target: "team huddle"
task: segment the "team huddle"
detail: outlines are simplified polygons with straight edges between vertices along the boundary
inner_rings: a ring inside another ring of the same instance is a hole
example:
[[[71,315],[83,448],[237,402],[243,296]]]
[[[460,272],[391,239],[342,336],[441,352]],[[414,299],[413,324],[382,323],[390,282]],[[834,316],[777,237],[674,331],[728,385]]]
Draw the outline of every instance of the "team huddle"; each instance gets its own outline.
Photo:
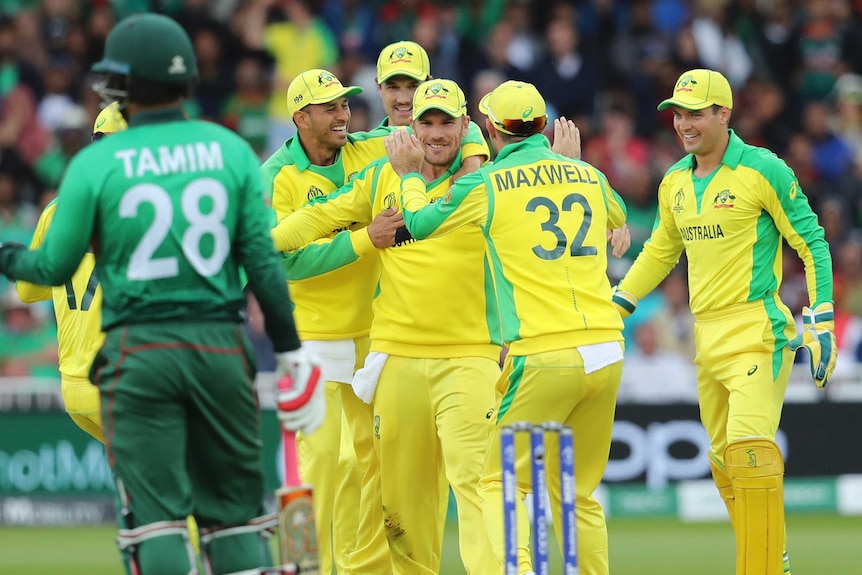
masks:
[[[500,429],[516,422],[557,422],[573,429],[577,484],[561,486],[555,447],[547,450],[550,504],[559,536],[562,489],[575,489],[578,558],[583,575],[610,574],[605,514],[594,495],[607,465],[624,356],[623,322],[686,254],[697,345],[698,391],[715,483],[728,508],[737,543],[737,575],[777,575],[790,572],[783,516],[783,460],[775,438],[795,350],[805,347],[817,387],[825,387],[836,363],[831,258],[824,234],[791,170],[772,152],[746,144],[728,127],[734,102],[727,79],[710,69],[685,72],[658,109],[673,108],[674,127],[687,155],[668,170],[658,190],[659,212],[652,235],[628,274],[613,288],[607,277],[608,253],[618,257],[629,247],[625,204],[602,172],[580,159],[580,132],[564,117],[548,124],[545,100],[532,84],[511,79],[492,90],[479,103],[490,143],[468,115],[465,94],[453,80],[433,78],[426,50],[412,41],[397,42],[380,51],[376,77],[387,118],[370,132],[350,133],[349,97],[362,91],[324,70],[306,70],[292,81],[285,97],[297,131],[262,165],[243,139],[219,125],[188,119],[180,109],[197,76],[194,48],[184,29],[167,17],[144,13],[117,23],[94,70],[106,77],[97,90],[108,104],[94,126],[94,141],[70,163],[57,199],[45,209],[31,248],[0,243],[0,272],[16,280],[23,300],[53,299],[58,321],[65,408],[82,429],[104,442],[116,482],[123,563],[133,575],[196,573],[196,530],[205,535],[203,565],[209,574],[257,574],[274,563],[263,540],[267,532],[254,355],[241,327],[247,287],[260,304],[277,359],[277,376],[290,376],[294,387],[281,391],[279,417],[284,428],[295,432],[302,480],[314,486],[320,573],[373,575],[438,574],[450,487],[456,497],[461,559],[469,574],[501,574],[507,549],[517,547],[518,575],[533,574],[526,497],[531,492],[529,452],[517,451],[518,541],[505,540]],[[783,239],[805,263],[810,303],[801,335],[779,295]]]

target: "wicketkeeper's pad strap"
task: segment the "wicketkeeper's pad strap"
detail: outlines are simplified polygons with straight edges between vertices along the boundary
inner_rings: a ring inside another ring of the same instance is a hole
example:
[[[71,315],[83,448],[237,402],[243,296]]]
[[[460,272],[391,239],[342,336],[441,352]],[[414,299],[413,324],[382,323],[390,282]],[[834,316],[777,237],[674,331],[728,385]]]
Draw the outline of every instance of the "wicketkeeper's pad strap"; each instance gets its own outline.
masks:
[[[278,525],[278,517],[277,513],[271,513],[254,518],[244,525],[224,527],[226,526],[218,526],[200,529],[200,541],[202,547],[207,545],[215,539],[239,535],[249,533],[259,533],[262,537],[267,538],[271,537]]]
[[[145,541],[156,538],[173,535],[181,535],[188,543],[189,539],[188,525],[184,519],[179,521],[165,521],[157,522],[145,525],[132,529],[120,529],[117,541],[119,547],[122,551],[129,547],[137,545]]]

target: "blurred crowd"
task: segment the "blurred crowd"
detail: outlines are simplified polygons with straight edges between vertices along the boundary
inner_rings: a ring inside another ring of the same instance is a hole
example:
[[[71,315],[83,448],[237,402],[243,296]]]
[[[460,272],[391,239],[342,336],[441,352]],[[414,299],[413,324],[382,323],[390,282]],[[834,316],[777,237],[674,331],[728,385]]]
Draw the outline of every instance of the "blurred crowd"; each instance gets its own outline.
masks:
[[[40,209],[55,196],[67,162],[88,140],[100,103],[91,88],[90,65],[100,58],[105,38],[115,21],[137,11],[160,11],[177,19],[190,33],[197,53],[200,79],[194,100],[186,104],[189,115],[224,124],[241,134],[264,159],[294,133],[284,97],[290,80],[302,70],[320,67],[334,72],[343,82],[362,86],[365,92],[351,99],[351,132],[374,128],[384,115],[377,92],[375,63],[380,50],[391,42],[411,38],[428,50],[433,76],[455,79],[468,95],[471,117],[482,127],[484,118],[475,107],[481,97],[507,78],[534,82],[549,102],[550,115],[572,117],[582,132],[584,158],[601,169],[628,204],[633,244],[623,260],[611,262],[611,281],[620,278],[648,238],[655,215],[657,184],[665,170],[681,156],[669,111],[657,113],[655,105],[668,96],[680,71],[703,66],[721,71],[734,87],[733,129],[747,142],[769,148],[790,164],[825,228],[835,264],[837,338],[841,352],[836,377],[855,378],[855,366],[862,363],[862,0],[375,0],[0,0],[0,240],[29,243]],[[683,263],[645,302],[627,324],[627,360],[621,396],[644,401],[694,397],[692,324]],[[0,328],[0,376],[43,375],[56,364],[51,311],[23,307],[5,283],[0,283],[3,324]],[[785,249],[783,299],[796,314],[808,303],[803,269],[793,250]],[[260,351],[262,369],[272,364],[255,306],[250,306],[248,329]]]

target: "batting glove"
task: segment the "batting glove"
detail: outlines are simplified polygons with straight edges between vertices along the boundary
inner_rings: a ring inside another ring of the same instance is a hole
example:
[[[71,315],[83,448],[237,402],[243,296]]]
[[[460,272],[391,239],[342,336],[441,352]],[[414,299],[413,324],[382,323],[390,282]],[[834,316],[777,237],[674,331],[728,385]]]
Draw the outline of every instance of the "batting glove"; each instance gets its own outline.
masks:
[[[815,383],[818,388],[824,388],[828,383],[836,366],[837,358],[837,348],[835,334],[834,311],[832,303],[823,303],[815,306],[813,310],[807,307],[802,309],[804,329],[802,333],[788,343],[789,348],[793,351],[804,348],[808,351],[811,372]]]
[[[612,294],[612,302],[617,308],[622,318],[624,319],[630,316],[636,309],[638,302],[638,298],[629,292],[619,290],[617,286],[614,286]]]
[[[276,374],[278,379],[277,406],[278,418],[285,429],[307,433],[311,433],[318,429],[325,419],[326,403],[324,391],[325,387],[319,362],[301,349],[276,354],[277,364]]]

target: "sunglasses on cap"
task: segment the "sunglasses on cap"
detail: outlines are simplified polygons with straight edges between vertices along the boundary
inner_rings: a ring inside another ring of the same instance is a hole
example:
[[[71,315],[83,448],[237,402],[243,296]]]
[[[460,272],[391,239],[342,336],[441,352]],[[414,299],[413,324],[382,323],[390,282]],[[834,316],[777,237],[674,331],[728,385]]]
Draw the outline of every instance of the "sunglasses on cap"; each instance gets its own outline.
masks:
[[[106,134],[102,132],[97,132],[92,135],[92,142],[96,142],[104,138],[107,134]]]
[[[526,136],[541,133],[545,128],[547,124],[547,116],[541,116],[527,120],[516,119],[514,120],[498,120],[489,109],[488,116],[498,130],[510,135],[521,136]]]

